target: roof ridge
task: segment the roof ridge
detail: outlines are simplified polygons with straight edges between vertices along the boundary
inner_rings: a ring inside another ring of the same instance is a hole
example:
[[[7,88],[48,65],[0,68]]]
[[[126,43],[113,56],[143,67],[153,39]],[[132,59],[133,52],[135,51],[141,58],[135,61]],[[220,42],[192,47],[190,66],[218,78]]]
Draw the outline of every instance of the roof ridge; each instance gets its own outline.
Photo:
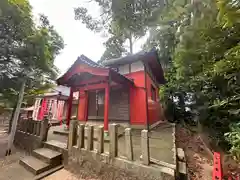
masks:
[[[82,54],[80,57],[77,58],[84,62],[90,65],[100,67],[105,67],[101,65],[96,62],[95,62],[86,56]]]

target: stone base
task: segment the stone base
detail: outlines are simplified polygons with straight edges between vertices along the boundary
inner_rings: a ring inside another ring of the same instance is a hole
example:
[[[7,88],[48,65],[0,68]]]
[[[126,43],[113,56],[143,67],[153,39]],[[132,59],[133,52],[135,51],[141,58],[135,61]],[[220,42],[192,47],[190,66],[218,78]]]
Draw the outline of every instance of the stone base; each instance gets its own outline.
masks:
[[[164,166],[149,165],[149,166],[144,165],[139,162],[129,161],[123,157],[119,157],[113,158],[105,153],[99,154],[95,151],[88,151],[84,149],[79,149],[74,146],[69,154],[68,160],[68,164],[65,168],[76,174],[81,174],[85,173],[87,175],[91,174],[92,178],[96,178],[102,179],[103,176],[106,179],[124,179],[128,180],[132,179],[141,180],[175,180],[175,170]]]

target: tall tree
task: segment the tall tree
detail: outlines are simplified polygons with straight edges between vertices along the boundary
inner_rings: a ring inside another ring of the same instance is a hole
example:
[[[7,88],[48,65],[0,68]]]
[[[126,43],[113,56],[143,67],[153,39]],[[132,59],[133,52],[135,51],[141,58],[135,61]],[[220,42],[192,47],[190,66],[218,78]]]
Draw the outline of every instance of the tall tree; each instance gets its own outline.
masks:
[[[27,76],[30,72],[34,72],[33,76],[28,78],[26,85],[26,89],[35,87],[35,85],[45,83],[52,79],[56,76],[57,70],[53,63],[56,56],[64,46],[62,39],[50,24],[46,17],[42,15],[40,18],[40,25],[36,27],[32,19],[31,12],[31,8],[27,0],[4,0],[0,2],[0,27],[2,27],[0,31],[0,87],[1,99],[6,99],[10,95],[14,95],[12,99],[16,99],[17,92],[20,85],[18,81],[18,77]]]
[[[42,15],[40,17],[40,25],[36,26],[32,19],[31,7],[28,0],[2,0],[0,3],[0,65],[0,100],[3,101],[8,102],[7,104],[12,107],[16,107],[17,99],[21,85],[21,81],[19,79],[24,79],[26,93],[31,89],[37,89],[45,85],[55,79],[57,73],[57,69],[53,63],[55,58],[64,46],[63,40],[49,23],[48,18]]]
[[[184,1],[176,0],[174,1],[168,1],[168,6],[159,14],[160,20],[155,22],[162,27],[150,33],[150,37],[145,46],[149,48],[153,45],[159,46],[160,55],[166,54],[171,60],[168,67],[165,72],[168,83],[161,88],[161,94],[164,98],[167,105],[167,109],[170,115],[175,115],[174,120],[179,120],[179,117],[186,121],[188,112],[187,108],[192,112],[199,112],[199,119],[204,128],[212,136],[215,143],[224,147],[229,143],[234,156],[240,158],[239,145],[240,140],[238,135],[240,134],[239,128],[240,102],[239,104],[240,84],[239,74],[240,70],[240,59],[239,52],[240,36],[239,32],[240,25],[238,16],[240,7],[238,1],[232,0],[222,0],[214,1],[206,0],[200,1],[196,0],[192,1]],[[227,138],[228,142],[225,141],[224,133],[227,133]],[[166,30],[162,28],[171,23]]]
[[[86,8],[80,7],[75,9],[75,19],[80,20],[91,30],[98,32],[104,30],[108,32],[110,37],[106,43],[106,51],[101,59],[108,59],[112,57],[117,57],[121,56],[125,49],[130,53],[133,53],[133,47],[134,41],[143,36],[144,36],[150,24],[157,7],[162,7],[165,5],[164,0],[153,0],[149,1],[133,0],[128,1],[108,0],[109,1],[96,0],[102,12],[102,13],[99,19],[95,19],[89,14]],[[113,43],[113,40],[117,40],[122,42],[120,44]],[[118,51],[122,49],[123,51]]]

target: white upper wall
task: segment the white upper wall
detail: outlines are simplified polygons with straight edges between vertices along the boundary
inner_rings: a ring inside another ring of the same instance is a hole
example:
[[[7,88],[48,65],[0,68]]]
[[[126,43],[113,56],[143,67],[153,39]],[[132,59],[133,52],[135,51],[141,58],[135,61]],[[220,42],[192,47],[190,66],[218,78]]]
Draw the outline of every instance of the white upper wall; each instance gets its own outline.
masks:
[[[144,66],[142,62],[143,61],[138,61],[131,64],[131,72],[135,72],[139,71],[144,70]]]
[[[118,68],[118,72],[121,74],[126,74],[130,73],[129,71],[129,69],[130,71],[129,64],[123,64],[125,65],[120,65]]]
[[[144,66],[142,62],[143,61],[136,61],[138,62],[134,62],[131,64],[126,64],[118,66],[118,72],[121,74],[126,74],[139,71],[144,70]]]

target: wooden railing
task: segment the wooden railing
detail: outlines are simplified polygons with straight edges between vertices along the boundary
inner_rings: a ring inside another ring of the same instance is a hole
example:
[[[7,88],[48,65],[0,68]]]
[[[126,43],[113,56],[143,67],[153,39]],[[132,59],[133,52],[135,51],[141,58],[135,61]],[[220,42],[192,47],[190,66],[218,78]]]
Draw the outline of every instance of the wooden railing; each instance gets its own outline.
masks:
[[[17,130],[14,139],[14,144],[19,147],[26,150],[31,152],[33,150],[37,148],[42,147],[43,143],[43,142],[47,140],[48,128],[48,120],[46,116],[42,121],[33,120],[32,118],[26,119],[28,118],[22,118],[18,120]]]
[[[39,136],[40,136],[40,132],[42,124],[42,121],[34,120],[32,118],[26,119],[28,118],[21,118],[20,120],[19,118],[18,126],[17,130],[20,131],[34,135]]]

